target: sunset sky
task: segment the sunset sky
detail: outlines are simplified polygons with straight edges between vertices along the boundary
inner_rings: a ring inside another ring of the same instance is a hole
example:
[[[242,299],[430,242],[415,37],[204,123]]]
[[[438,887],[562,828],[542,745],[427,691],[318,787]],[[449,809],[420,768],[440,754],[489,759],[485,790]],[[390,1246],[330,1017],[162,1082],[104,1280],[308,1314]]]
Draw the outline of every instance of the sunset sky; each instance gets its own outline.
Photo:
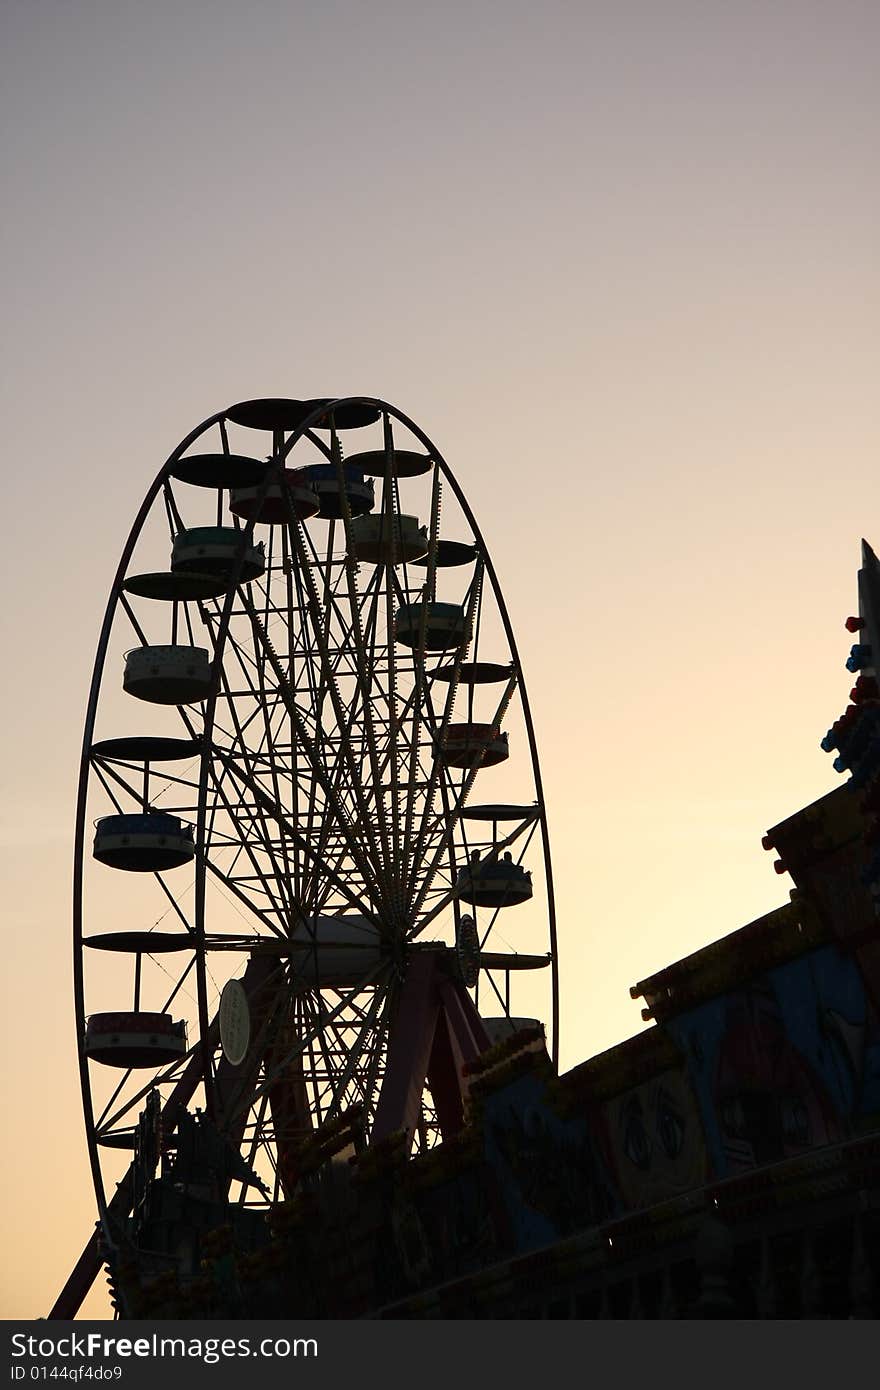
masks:
[[[845,705],[860,536],[876,544],[880,190],[877,175],[880,8],[869,0],[612,0],[273,3],[6,0],[2,23],[5,502],[5,790],[0,827],[5,893],[4,1240],[0,1316],[46,1313],[95,1222],[77,1083],[70,956],[70,871],[79,744],[99,625],[120,550],[150,479],[195,423],[234,401],[256,396],[377,395],[398,405],[436,441],[462,484],[492,553],[517,635],[539,740],[557,883],[562,971],[562,1063],[567,1068],[642,1027],[629,985],[785,901],[789,888],[759,844],[765,829],[837,784],[819,739]]]

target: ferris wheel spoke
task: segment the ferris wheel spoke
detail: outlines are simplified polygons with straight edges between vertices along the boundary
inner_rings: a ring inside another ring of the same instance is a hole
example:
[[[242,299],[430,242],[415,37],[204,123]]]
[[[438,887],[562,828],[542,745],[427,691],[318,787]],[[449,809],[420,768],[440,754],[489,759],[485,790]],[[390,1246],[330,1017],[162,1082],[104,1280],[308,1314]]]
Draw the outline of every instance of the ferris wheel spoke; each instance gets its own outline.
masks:
[[[533,820],[530,824],[526,823],[520,829],[520,835],[528,830],[527,838],[515,862],[520,865],[538,828],[538,820]],[[484,947],[497,921],[502,908],[498,906],[492,911],[484,932],[480,939],[480,950]],[[508,837],[507,843],[514,843],[513,837]]]
[[[239,728],[238,733],[238,744],[243,749],[247,748],[245,738],[243,738],[243,728]],[[285,702],[278,698],[275,704],[280,712],[285,709]],[[304,892],[300,890],[299,894],[295,894],[295,897],[300,899],[301,902],[304,896]],[[291,745],[291,750],[292,752],[295,745],[292,738]],[[275,760],[271,759],[272,769],[275,767]],[[291,769],[291,777],[293,781],[293,769]],[[262,738],[260,746],[263,746],[263,740]],[[267,703],[263,701],[260,701],[260,703]],[[264,738],[266,738],[266,734],[264,734]],[[253,773],[257,773],[255,769]],[[257,780],[255,776],[253,780]],[[312,797],[310,801],[314,801]]]
[[[351,635],[350,623],[339,598],[346,562],[344,558],[334,558],[333,547],[336,525],[334,519],[330,523],[325,556],[321,556],[308,529],[298,523],[288,527],[292,563],[300,597],[299,612],[303,620],[301,630],[302,652],[310,654],[316,664],[319,680],[313,692],[315,708],[319,713],[330,691],[329,679],[338,672],[344,662]],[[322,576],[322,591],[320,599],[313,577],[313,571]],[[329,659],[324,659],[321,648],[322,639]],[[335,651],[330,644],[335,631]]]
[[[269,1098],[267,1093],[261,1098],[258,1111],[255,1117],[246,1157],[246,1161],[249,1167],[254,1168],[264,1141],[264,1136]],[[243,1206],[249,1189],[248,1183],[241,1181],[238,1204]]]
[[[263,618],[267,631],[270,624],[273,607],[271,600],[271,585],[270,581],[274,563],[275,533],[274,528],[270,526],[266,553],[265,572],[268,580],[263,587],[265,594],[265,600]]]
[[[334,672],[323,625],[320,620],[321,606],[311,569],[309,568],[302,526],[295,518],[291,518],[291,533],[296,553],[309,597],[308,612],[337,728],[343,727],[346,722],[342,699]],[[360,775],[349,752],[343,743],[343,750],[347,755],[352,790],[357,806],[363,833],[370,849],[373,862],[380,871],[381,859],[377,842],[373,833],[372,822],[365,800]],[[330,614],[331,606],[329,601],[326,606],[326,614]]]
[[[445,701],[443,717],[435,733],[435,756],[433,760],[425,802],[411,861],[416,868],[420,865],[425,850],[429,823],[439,778],[443,770],[442,749],[452,714],[460,676],[461,667],[469,647],[469,638],[456,649],[453,671]],[[479,600],[482,584],[482,565],[478,562],[466,611],[465,630],[468,635],[473,631],[474,611]],[[425,892],[419,893],[413,876],[409,885],[411,919],[419,910]],[[424,639],[421,640],[419,653],[420,679],[425,681],[424,666]]]
[[[92,756],[92,769],[110,796],[106,778],[120,787],[143,809],[156,806],[161,798],[173,788],[185,789],[197,796],[197,784],[184,775],[176,776],[163,771],[161,775],[163,786],[159,792],[148,795],[145,767],[149,770],[148,763],[137,768],[131,764],[110,759],[104,756]],[[192,813],[195,805],[187,803],[173,808],[176,814]],[[129,780],[123,774],[140,779],[140,786]],[[118,809],[122,809],[115,799],[111,798]],[[155,782],[156,773],[153,768],[152,773]]]
[[[445,793],[451,783],[451,771],[444,766],[438,771],[432,791],[432,770],[437,766],[440,731],[443,727],[443,716],[437,717],[432,698],[432,683],[426,678],[420,680],[418,674],[410,698],[413,709],[413,727],[410,748],[410,784],[403,852],[409,883],[416,851],[413,838],[415,818],[421,801],[423,818],[428,814],[438,787]],[[423,728],[429,741],[428,753],[432,767],[423,766],[421,755],[421,735]],[[422,854],[430,841],[431,831],[427,829],[422,848]]]
[[[272,924],[273,935],[283,936],[285,924],[290,920],[287,908],[279,902],[273,887],[273,881],[278,882],[278,874],[274,870],[265,868],[255,852],[256,848],[266,854],[266,847],[262,840],[253,845],[238,840],[225,842],[218,840],[206,847],[205,864],[228,888],[236,890],[239,898],[260,920]],[[248,875],[238,863],[243,851],[247,850],[254,872]],[[220,861],[223,851],[230,849],[234,851],[232,859],[225,867]],[[261,893],[264,905],[261,913],[259,901]]]
[[[406,813],[402,856],[405,899],[411,899],[411,884],[415,852],[413,838],[416,809],[413,778],[420,771],[418,750],[426,702],[433,713],[429,700],[430,683],[425,670],[425,634],[427,615],[427,603],[434,601],[436,594],[436,576],[442,496],[442,474],[436,462],[432,470],[432,479],[428,557],[423,609],[418,648],[414,654],[412,701],[413,719],[410,788]],[[425,810],[429,809],[433,799],[432,783],[435,775],[436,753],[425,796]],[[447,722],[455,697],[458,673],[449,688]],[[405,602],[403,595],[399,595],[400,601]]]
[[[365,728],[367,758],[373,783],[373,800],[377,815],[383,860],[383,887],[393,913],[394,908],[395,878],[385,800],[382,789],[379,768],[376,728],[371,693],[375,680],[374,647],[367,648],[362,620],[362,600],[357,587],[358,566],[352,530],[352,518],[346,490],[341,449],[335,426],[331,434],[331,451],[334,457],[341,500],[347,552],[343,568],[348,593],[351,637],[353,643],[358,695]],[[396,803],[392,793],[392,817],[396,812]],[[357,700],[352,700],[352,712],[357,708]],[[379,585],[376,581],[375,590],[378,599]],[[392,709],[390,717],[393,729],[394,718]]]
[[[303,914],[303,905],[298,895],[294,881],[293,870],[286,837],[282,835],[279,843],[280,859],[279,871],[282,890],[285,894],[291,922]],[[272,792],[276,802],[281,805],[283,801],[280,783],[278,759],[270,759],[269,767],[271,779]],[[265,737],[268,744],[273,743],[268,712],[268,704],[263,704],[266,711],[265,730]],[[278,864],[277,859],[272,855],[272,864]],[[267,844],[271,843],[267,831]],[[263,821],[265,829],[265,817],[260,817]]]
[[[227,888],[233,895],[248,911],[258,921],[274,936],[284,938],[286,934],[281,924],[273,919],[241,889],[239,882],[225,873],[212,859],[208,858],[204,861],[206,870]],[[258,942],[264,938],[254,938]]]
[[[255,613],[253,617],[255,633],[259,636],[279,683],[279,689],[288,709],[304,754],[309,761],[312,777],[321,784],[327,804],[332,806],[340,830],[347,836],[353,860],[359,865],[365,881],[379,898],[380,888],[376,881],[368,859],[325,770],[325,759],[320,757],[302,719],[290,692],[285,672]],[[369,819],[363,801],[359,779],[355,778],[359,811],[363,819],[359,824],[369,839]],[[351,770],[350,756],[346,761]]]
[[[111,1126],[106,1124],[108,1114],[111,1112],[112,1108],[130,1080],[132,1073],[131,1068],[125,1072],[108,1099],[102,1112],[95,1120],[95,1126],[96,1134],[101,1137],[110,1130]]]
[[[284,814],[282,809],[275,804],[267,792],[249,779],[247,775],[237,764],[234,758],[225,750],[215,747],[214,751],[217,758],[228,766],[234,778],[260,802],[267,814],[274,818],[280,827],[311,861],[315,856],[314,850],[306,839]],[[337,874],[332,874],[333,883],[351,905],[358,908],[363,916],[381,930],[381,920],[366,910],[362,900],[350,890],[344,881]],[[365,879],[366,887],[373,888],[370,879]],[[326,866],[322,871],[329,876]]]
[[[351,988],[342,993],[338,1003],[324,1016],[320,1024],[306,1031],[297,1041],[295,1045],[285,1050],[276,1060],[274,1064],[278,1069],[282,1068],[301,1054],[316,1038],[321,1029],[343,1012],[350,999],[365,988],[379,981],[388,968],[383,961],[374,966]],[[268,1089],[271,1083],[264,1080],[255,1090],[251,1099],[251,1103],[258,1098]]]
[[[141,645],[145,647],[149,645],[149,640],[139,622],[133,608],[121,586],[120,585],[118,596],[119,605],[122,609],[129,621]]]
[[[116,795],[109,783],[114,782],[132,795],[136,800],[140,799],[137,792],[116,773],[110,768],[105,766],[101,760],[93,760],[92,769],[115,810],[121,814],[123,810],[123,804]]]
[[[271,857],[271,841],[267,841],[263,834],[253,840],[246,840],[246,831],[236,815],[237,838],[224,841],[217,837],[206,846],[206,862],[229,887],[236,885],[249,909],[257,913],[257,904],[252,896],[262,891],[267,913],[274,913],[274,919],[267,915],[263,920],[274,920],[274,934],[284,934],[284,925],[292,917],[283,898],[279,898],[275,888],[284,885],[284,879]],[[223,867],[220,862],[222,854],[232,848],[232,860]],[[258,851],[271,860],[269,866],[262,864]],[[239,866],[239,862],[245,855],[249,863]],[[248,866],[253,873],[245,873]]]
[[[196,638],[192,620],[191,603],[185,601],[172,606],[172,613],[176,616],[178,609],[182,609],[185,629],[190,645],[194,646],[198,645]],[[203,614],[204,610],[200,607],[199,612],[202,619],[203,625],[207,627]],[[176,627],[174,631],[174,636],[176,636]]]
[[[400,992],[397,982],[393,980],[386,989],[376,1036],[376,1042],[365,1068],[363,1082],[364,1112],[366,1124],[370,1125],[375,1116],[378,1099],[378,1094],[384,1070],[388,1039],[396,1010],[399,1002]]]
[[[288,616],[285,623],[288,669],[292,674],[295,669],[295,636],[292,618],[295,596],[301,604],[302,596],[300,576],[296,571],[291,559],[289,537],[289,528],[286,524],[281,530],[282,546],[282,567],[284,576],[286,605]],[[298,751],[296,747],[294,722],[278,696],[277,702],[287,723],[287,734],[290,746],[290,766],[293,821],[299,823],[301,799]],[[298,900],[305,900],[305,887],[302,874],[300,856],[294,858],[293,888]],[[305,668],[312,701],[314,697],[311,665],[306,663]]]
[[[326,588],[325,600],[332,608],[340,639],[337,660],[341,660],[345,643],[351,635],[351,621],[343,607],[343,583],[351,603],[346,574],[351,554],[331,562],[337,571],[337,580]],[[369,605],[372,612],[381,594],[381,566],[376,566],[366,586],[358,595],[358,605],[363,622],[363,612]],[[322,560],[307,529],[299,528],[310,568],[320,569],[327,565],[327,559]],[[301,606],[304,612],[308,607],[308,597],[301,598]],[[345,534],[347,546],[351,544],[350,525]],[[296,571],[299,577],[302,573],[301,562]],[[328,556],[331,549],[328,542]]]
[[[445,819],[443,832],[425,869],[421,888],[414,901],[412,911],[414,916],[421,910],[426,893],[432,882],[443,856],[447,851],[457,830],[458,822],[474,782],[483,764],[484,749],[479,751],[459,790],[455,806],[451,807]],[[512,674],[500,699],[492,722],[493,728],[499,725],[508,707],[517,683],[516,675]],[[423,841],[422,848],[424,852],[425,846]]]
[[[333,1031],[337,1041],[337,1050],[346,1060],[341,1070],[334,1095],[331,1116],[337,1114],[342,1106],[351,1086],[355,1084],[360,1103],[366,1107],[366,1093],[357,1082],[358,1073],[362,1068],[365,1054],[371,1056],[374,1050],[381,1045],[381,1033],[378,1026],[379,1017],[386,1003],[386,991],[375,986],[370,1005],[366,1011],[356,1009],[357,1021],[353,1028],[356,1036],[354,1041],[347,1044],[335,1021],[328,1024]]]
[[[313,1094],[317,1125],[337,1112],[341,1090],[327,1034],[336,1024],[326,1024],[322,1018],[323,1004],[322,994],[318,991],[301,997],[303,1025],[312,1033],[312,1040],[309,1045],[311,1072],[314,1081]],[[315,1062],[315,1043],[317,1043],[323,1064],[324,1085],[320,1084],[318,1069]],[[329,1105],[327,1099],[329,1093]]]
[[[335,881],[323,872],[326,863],[335,875],[342,877],[347,865],[349,870],[345,881],[358,877],[357,870],[352,871],[350,856],[347,841],[336,832],[330,817],[321,819],[316,839],[314,829],[314,818],[309,822],[313,832],[308,842],[313,844],[313,854],[302,870],[307,887],[307,901],[316,913],[321,912],[335,889]],[[333,840],[337,842],[334,848]]]
[[[423,725],[426,699],[429,688],[424,666],[424,652],[420,661],[417,653],[413,659],[412,687],[395,719],[395,729],[402,729],[411,715],[412,729],[409,738],[409,772],[403,830],[398,853],[404,899],[409,891],[409,879],[413,842],[413,825],[417,810],[417,791],[419,780],[424,774],[419,755],[421,731]],[[394,586],[394,597],[402,604],[408,600],[408,593],[398,583],[392,572],[389,579]],[[439,488],[435,493],[436,506],[432,511],[432,534],[439,523]],[[383,776],[389,759],[387,755],[380,769]],[[393,634],[389,632],[389,648],[393,643]],[[393,600],[389,596],[388,607],[392,607]]]
[[[293,1014],[292,1035],[305,1040],[298,1058],[303,1070],[303,1082],[305,1093],[304,1111],[309,1117],[313,1127],[320,1127],[324,1118],[323,1099],[320,1069],[317,1064],[315,1046],[316,1036],[312,1035],[313,1010],[309,1006],[310,992],[302,989],[292,1002]],[[292,1061],[289,1057],[284,1066],[289,1067]]]
[[[330,774],[332,782],[338,793],[343,787],[348,764],[338,755],[326,769]],[[355,741],[356,736],[354,727],[356,710],[353,705],[347,726],[339,731],[339,742],[350,745]],[[329,837],[333,830],[333,824],[328,818],[324,818],[321,828],[321,833],[318,846],[318,860],[322,850],[329,850]],[[337,867],[344,859],[349,849],[344,840],[339,846]]]
[[[337,797],[342,794],[348,772],[348,762],[343,758],[341,750],[343,745],[350,745],[355,739],[356,707],[352,706],[347,724],[338,731],[336,738],[340,750],[332,756],[328,744],[324,744],[324,754],[323,765]],[[324,818],[323,830],[331,831],[335,824]],[[345,810],[350,814],[356,813],[357,808],[350,806]]]
[[[162,494],[169,534],[172,541],[178,533],[186,529],[175,496],[171,480],[166,476],[163,483]]]
[[[393,438],[390,420],[386,411],[383,416],[383,441],[385,452],[385,469],[382,502],[391,551],[390,560],[385,567],[385,595],[388,741],[387,760],[390,766],[391,828],[394,862],[388,866],[394,880],[394,894],[393,909],[398,920],[402,921],[404,912],[403,879],[404,866],[400,857],[401,846],[399,788],[399,730],[397,657],[395,643],[393,594],[395,590],[395,527],[393,501],[393,492],[390,486],[393,455]],[[381,796],[381,775],[378,760],[374,759],[374,780],[377,785],[377,795]]]
[[[359,881],[375,903],[379,895],[371,878],[365,878],[359,864],[352,858],[348,836],[340,831],[333,816],[316,814],[309,818],[306,834],[312,849],[307,861],[301,866],[306,886],[305,899],[318,912],[337,886],[336,877],[345,877],[347,882]],[[337,791],[341,784],[342,767],[338,764],[333,775],[332,784]],[[311,804],[318,814],[322,810],[316,798]],[[325,864],[332,870],[331,874],[326,873]]]
[[[408,935],[408,940],[413,940],[423,932],[457,897],[457,889],[454,882],[448,889],[441,889],[439,900],[431,908],[426,910],[422,916],[411,929]],[[516,842],[532,822],[527,821],[521,824],[511,833],[497,842],[481,861],[484,865],[496,862],[503,851]],[[426,887],[425,894],[429,891]]]
[[[273,848],[273,837],[270,832],[263,806],[257,806],[259,827],[261,832],[261,846],[270,860],[281,895],[281,899],[276,899],[254,856],[251,857],[275,911],[291,920],[303,914],[302,905],[294,896],[290,876],[289,859],[286,852],[286,840],[281,838],[281,859],[276,858]],[[235,701],[227,695],[228,706],[236,736],[235,746],[239,751],[250,779],[256,784],[258,780],[258,774],[239,721]],[[270,768],[274,801],[280,804],[280,792],[276,765],[273,760]],[[264,736],[268,744],[271,736],[265,704],[261,701],[266,723]],[[225,672],[221,678],[225,682]]]
[[[283,936],[285,923],[290,917],[285,905],[276,895],[255,851],[255,846],[241,822],[241,802],[237,810],[212,767],[210,771],[215,805],[221,804],[235,832],[225,845],[214,842],[206,844],[205,863],[214,872],[231,888],[243,882],[243,875],[234,872],[240,856],[245,855],[265,894],[267,901],[278,920],[270,926],[274,934]],[[224,871],[217,862],[218,850],[232,848],[235,852],[232,862]],[[269,840],[268,831],[263,821],[263,832],[257,844],[263,852],[268,852]],[[239,894],[250,909],[257,911],[256,906],[250,898],[239,890]],[[261,920],[268,923],[273,920],[260,912]]]
[[[152,1077],[149,1082],[144,1084],[126,1101],[124,1105],[105,1121],[105,1132],[115,1130],[120,1122],[133,1113],[139,1113],[138,1108],[151,1091],[167,1084],[178,1084],[187,1071],[188,1065],[200,1054],[200,1044],[196,1043],[181,1059]],[[129,1070],[128,1077],[133,1074]]]
[[[223,785],[229,769],[225,768],[219,778],[211,760],[209,767],[215,803],[221,804],[235,832],[235,838],[230,837],[227,847],[236,851],[232,866],[228,866],[225,871],[216,862],[216,845],[208,844],[204,860],[205,868],[222,881],[247,908],[276,936],[284,936],[283,924],[287,917],[265,882],[265,875],[252,846],[244,832],[234,806]],[[241,854],[246,855],[249,863],[257,877],[262,883],[279,921],[273,921],[240,887],[233,873],[236,861]]]
[[[347,851],[344,846],[335,851],[326,841],[322,847],[317,847],[312,862],[312,874],[313,890],[310,900],[317,915],[330,910],[338,882],[343,880],[350,886],[356,886],[360,880],[357,872],[352,868]],[[325,872],[328,867],[331,873]]]
[[[481,978],[489,985],[500,1006],[503,1015],[509,1016],[510,1010],[509,987],[509,972],[507,975],[507,988],[505,996],[500,992],[493,976],[491,970],[482,970],[480,973]]]

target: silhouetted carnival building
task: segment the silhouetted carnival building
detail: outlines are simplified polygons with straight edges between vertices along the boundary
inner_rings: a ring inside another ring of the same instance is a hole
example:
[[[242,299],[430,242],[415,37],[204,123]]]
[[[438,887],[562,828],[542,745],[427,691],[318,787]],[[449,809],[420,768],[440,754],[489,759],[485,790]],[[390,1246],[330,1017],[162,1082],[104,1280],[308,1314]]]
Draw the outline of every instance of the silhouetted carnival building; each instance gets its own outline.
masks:
[[[122,1316],[318,1317],[872,1317],[878,1309],[877,1265],[880,1258],[880,965],[873,901],[862,879],[869,853],[856,796],[844,785],[769,832],[796,885],[791,902],[635,986],[655,1026],[556,1078],[537,1029],[518,1033],[470,1065],[468,1122],[457,1139],[409,1159],[400,1135],[357,1155],[357,1116],[320,1132],[303,1148],[298,1196],[274,1209],[269,1223],[233,1208],[226,1219],[181,1176],[146,1183],[137,1220],[137,1247],[178,1250],[174,1269],[133,1246],[112,1271]],[[206,1154],[178,1155],[177,1164],[199,1163],[204,1178]]]
[[[708,1317],[869,1317],[877,1314],[880,1230],[880,956],[874,902],[866,880],[872,823],[846,784],[776,826],[764,839],[796,883],[791,902],[633,987],[654,1026],[557,1078],[536,1027],[502,1041],[468,1067],[468,1121],[457,1138],[411,1160],[399,1134],[358,1155],[357,1115],[319,1131],[300,1153],[299,1195],[275,1208],[268,1222],[232,1207],[222,1221],[193,1178],[211,1167],[206,1136],[191,1136],[170,1178],[144,1183],[132,1247],[112,1271],[122,1316],[483,1318]],[[173,1269],[153,1253],[176,1250]]]

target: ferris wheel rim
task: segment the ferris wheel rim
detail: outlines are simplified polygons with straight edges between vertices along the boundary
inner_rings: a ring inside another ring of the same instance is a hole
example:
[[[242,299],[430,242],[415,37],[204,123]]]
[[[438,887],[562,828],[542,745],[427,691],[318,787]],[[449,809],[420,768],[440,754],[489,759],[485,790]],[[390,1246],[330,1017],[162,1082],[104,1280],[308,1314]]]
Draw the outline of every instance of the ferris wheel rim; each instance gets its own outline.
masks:
[[[83,1038],[85,1019],[82,895],[85,843],[85,819],[95,722],[110,636],[127,568],[147,518],[175,464],[200,437],[218,424],[222,430],[233,406],[208,417],[183,439],[157,474],[142,503],[125,544],[107,604],[92,677],[83,739],[78,792],[74,884],[74,975],[78,1056],[92,1172],[102,1220],[107,1204],[98,1154],[98,1141]],[[449,465],[428,435],[398,408],[373,396],[350,396],[321,401],[273,454],[272,463],[281,468],[298,441],[307,435],[329,458],[329,450],[313,432],[314,425],[337,408],[361,405],[376,408],[382,418],[396,420],[419,440],[455,495],[479,549],[501,617],[517,680],[517,689],[525,720],[539,812],[547,896],[552,986],[552,1032],[554,1061],[558,1056],[559,1036],[558,963],[555,912],[549,839],[540,768],[531,712],[515,637],[504,597],[479,525]],[[196,885],[201,884],[202,901],[195,918],[201,921],[201,938],[195,945],[196,963],[205,959],[204,888],[208,870],[202,865],[196,871]],[[214,661],[221,667],[228,637],[233,588],[227,593]],[[205,737],[199,778],[200,822],[204,819],[203,793],[207,795],[207,765],[212,753],[211,739]],[[200,986],[199,1046],[205,1054],[212,1024],[203,1013],[204,985]],[[211,717],[203,722],[213,728],[217,692],[211,698]],[[245,529],[252,535],[253,521]]]

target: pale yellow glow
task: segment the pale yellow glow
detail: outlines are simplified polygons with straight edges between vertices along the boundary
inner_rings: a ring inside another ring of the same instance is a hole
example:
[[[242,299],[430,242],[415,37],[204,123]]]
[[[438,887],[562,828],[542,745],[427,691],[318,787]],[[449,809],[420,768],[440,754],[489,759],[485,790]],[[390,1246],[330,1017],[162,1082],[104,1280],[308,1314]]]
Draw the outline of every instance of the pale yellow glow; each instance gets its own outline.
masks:
[[[563,970],[563,1065],[570,1066],[641,1027],[630,984],[781,903],[789,890],[759,846],[764,830],[836,781],[818,742],[847,699],[845,616],[854,608],[859,536],[875,528],[877,455],[877,10],[868,6],[654,4],[410,6],[115,6],[11,8],[2,89],[14,165],[7,176],[4,667],[4,1117],[4,1317],[44,1315],[93,1227],[94,1213],[78,1097],[71,996],[69,887],[75,787],[84,707],[103,607],[125,536],[150,480],[180,437],[212,411],[249,396],[373,393],[395,402],[435,439],[462,483],[487,539],[517,632],[539,740],[554,850]]]

